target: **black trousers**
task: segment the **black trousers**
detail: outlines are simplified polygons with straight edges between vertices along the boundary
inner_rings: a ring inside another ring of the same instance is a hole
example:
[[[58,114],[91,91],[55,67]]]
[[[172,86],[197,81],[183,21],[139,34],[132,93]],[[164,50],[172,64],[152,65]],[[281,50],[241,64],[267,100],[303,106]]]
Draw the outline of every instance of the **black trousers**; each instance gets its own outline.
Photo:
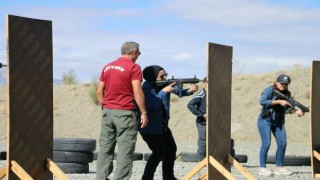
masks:
[[[155,134],[142,134],[141,132],[141,135],[148,146],[152,152],[152,153],[147,162],[145,167],[143,177],[142,175],[142,180],[153,180],[156,169],[160,162],[161,161],[163,162],[162,163],[163,180],[174,180],[176,179],[174,175],[174,163],[176,158],[176,154],[177,148],[174,138],[170,129],[168,127],[161,135]]]

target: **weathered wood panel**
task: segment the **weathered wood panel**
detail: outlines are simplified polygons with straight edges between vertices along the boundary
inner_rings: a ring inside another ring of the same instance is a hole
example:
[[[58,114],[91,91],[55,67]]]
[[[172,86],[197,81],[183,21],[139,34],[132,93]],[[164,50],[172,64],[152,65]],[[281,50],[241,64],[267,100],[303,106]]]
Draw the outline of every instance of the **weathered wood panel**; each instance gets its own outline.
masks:
[[[8,146],[7,144],[8,152],[7,163],[14,159],[27,173],[35,179],[52,179],[52,174],[46,167],[46,159],[53,157],[52,151],[53,145],[53,90],[52,85],[53,81],[52,68],[52,61],[53,57],[52,50],[52,22],[48,21],[8,15],[7,18],[7,26],[8,74],[8,117],[7,128]],[[18,177],[8,168],[7,174],[9,179],[18,179]]]
[[[310,121],[311,127],[310,126],[311,131],[311,151],[316,150],[318,153],[320,149],[320,61],[313,61],[311,72],[311,115],[310,113],[311,119],[311,123]],[[313,157],[312,160],[312,170],[313,176],[316,174],[320,174],[320,161]],[[313,154],[312,151],[311,154]]]
[[[207,103],[208,101],[207,110],[208,117],[207,124],[207,155],[214,158],[229,171],[231,170],[231,166],[228,162],[228,155],[230,152],[231,148],[231,95],[232,73],[232,47],[228,46],[210,43],[208,45],[208,59],[207,63],[208,71],[208,88]],[[208,179],[213,179],[217,180],[222,179],[226,179],[223,175],[210,165],[208,165]]]

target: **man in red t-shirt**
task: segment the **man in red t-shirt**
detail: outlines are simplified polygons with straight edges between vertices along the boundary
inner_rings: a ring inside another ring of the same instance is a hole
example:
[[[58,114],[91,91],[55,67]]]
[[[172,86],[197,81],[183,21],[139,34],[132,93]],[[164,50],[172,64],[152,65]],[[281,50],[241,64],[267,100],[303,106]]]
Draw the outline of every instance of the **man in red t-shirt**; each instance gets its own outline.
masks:
[[[97,89],[97,97],[103,109],[102,116],[101,129],[99,143],[99,152],[97,160],[97,180],[105,180],[113,172],[113,157],[116,144],[118,141],[118,147],[116,168],[117,168],[113,179],[129,180],[131,175],[133,163],[133,159],[132,159],[137,138],[138,126],[138,119],[136,115],[135,106],[137,105],[141,113],[140,123],[142,128],[146,126],[148,121],[146,111],[144,94],[141,87],[142,77],[141,69],[139,65],[135,63],[141,53],[139,49],[139,44],[135,42],[125,42],[121,48],[121,52],[122,56],[116,60],[104,66],[100,78]]]

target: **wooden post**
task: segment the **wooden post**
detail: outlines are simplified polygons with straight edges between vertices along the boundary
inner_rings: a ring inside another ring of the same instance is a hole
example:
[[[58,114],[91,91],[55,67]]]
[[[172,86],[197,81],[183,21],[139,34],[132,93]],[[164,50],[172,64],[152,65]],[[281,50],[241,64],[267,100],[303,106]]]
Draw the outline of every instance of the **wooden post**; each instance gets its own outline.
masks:
[[[6,169],[7,166],[3,166],[0,170],[0,180],[6,176],[6,171],[7,167]]]
[[[188,173],[181,179],[183,180],[188,180],[190,179],[205,166],[207,165],[207,157],[205,158],[199,163]]]
[[[236,169],[250,180],[256,180],[256,178],[246,169],[238,162],[229,154],[228,156],[228,160]]]
[[[11,169],[20,179],[27,180],[33,180],[33,179],[19,164],[15,161],[11,161]]]
[[[52,174],[44,164],[49,159],[53,159],[53,69],[52,28],[51,21],[8,15],[7,18],[7,45],[8,49],[7,72],[8,101],[7,138],[7,162],[6,167],[2,168],[0,172],[0,176],[7,176],[8,180],[17,178],[29,180],[34,179],[53,179]],[[58,177],[64,177],[62,172],[51,160],[48,167],[58,173]]]
[[[69,179],[59,167],[49,158],[47,160],[47,167],[58,179],[65,180],[69,180]]]
[[[208,52],[207,69],[208,67],[207,75],[208,81],[207,104],[207,146],[207,156],[211,156],[220,163],[223,167],[229,171],[231,170],[230,162],[228,163],[227,155],[230,154],[231,146],[231,95],[232,73],[232,47],[213,43],[208,43]],[[207,166],[208,175],[208,179],[213,179],[217,180],[226,178],[216,169],[212,166]]]
[[[320,162],[318,158],[317,160],[317,155],[314,151],[319,151],[320,147],[320,113],[319,108],[320,110],[320,83],[319,79],[320,75],[320,61],[313,61],[311,69],[311,88],[310,86],[311,90],[310,89],[311,97],[310,95],[311,100],[310,125],[310,130],[311,136],[310,134],[311,142],[311,160],[312,176],[315,177],[320,177]]]

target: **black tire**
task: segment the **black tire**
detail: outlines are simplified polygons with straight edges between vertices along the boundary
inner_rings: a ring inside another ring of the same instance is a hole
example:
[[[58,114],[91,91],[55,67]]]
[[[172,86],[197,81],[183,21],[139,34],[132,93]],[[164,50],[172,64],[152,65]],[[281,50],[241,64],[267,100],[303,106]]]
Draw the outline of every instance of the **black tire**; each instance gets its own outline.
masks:
[[[93,161],[93,153],[91,152],[84,153],[82,152],[76,152],[58,151],[53,151],[53,158],[54,162],[61,163],[89,163]]]
[[[0,160],[6,160],[6,153],[7,155],[6,151],[2,151],[1,153],[0,151]]]
[[[64,173],[69,174],[73,174],[75,173],[79,174],[88,173],[89,171],[89,164],[72,163],[56,163],[58,166]]]
[[[148,161],[149,157],[150,159],[151,153],[144,153],[143,161],[144,159],[144,161]]]
[[[133,161],[142,160],[143,158],[143,153],[135,152],[134,151],[133,157]],[[114,159],[115,161],[117,157],[117,153],[115,153],[114,155]]]
[[[234,139],[231,138],[231,149],[235,148],[234,147]]]
[[[190,153],[182,152],[180,157],[181,161],[186,162],[198,162],[200,161],[200,157],[196,154],[198,153]]]
[[[235,157],[235,149],[231,149],[231,151],[230,155],[233,157]]]
[[[98,153],[99,152],[95,151],[93,153],[93,160],[97,160]]]
[[[286,166],[309,166],[311,165],[311,161],[310,156],[302,156],[290,155],[286,155],[284,158],[283,165]],[[266,163],[275,164],[275,155],[269,155],[268,157],[267,155]]]
[[[243,155],[239,154],[238,156],[237,153],[234,157],[234,159],[235,159],[240,163],[247,163],[248,159],[247,155]]]
[[[91,152],[95,150],[96,148],[96,141],[95,139],[87,138],[55,138],[53,142],[53,150],[56,151],[63,151],[82,152]]]
[[[142,160],[143,158],[143,153],[135,152],[134,151],[133,157],[133,161]],[[98,152],[94,152],[94,158],[92,159],[97,160],[98,154]],[[117,156],[117,152],[115,152],[113,160],[116,160]]]
[[[200,161],[200,157],[196,154],[198,153],[188,153],[182,152],[181,155],[181,161],[186,162],[198,162]],[[248,159],[247,155],[235,155],[234,159],[235,158],[239,163],[247,163]]]

